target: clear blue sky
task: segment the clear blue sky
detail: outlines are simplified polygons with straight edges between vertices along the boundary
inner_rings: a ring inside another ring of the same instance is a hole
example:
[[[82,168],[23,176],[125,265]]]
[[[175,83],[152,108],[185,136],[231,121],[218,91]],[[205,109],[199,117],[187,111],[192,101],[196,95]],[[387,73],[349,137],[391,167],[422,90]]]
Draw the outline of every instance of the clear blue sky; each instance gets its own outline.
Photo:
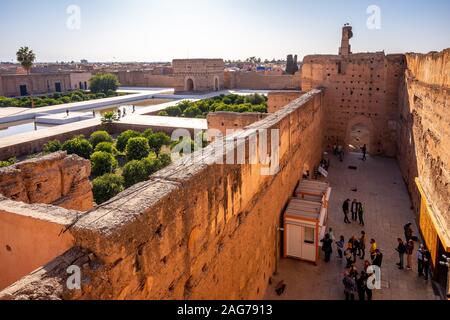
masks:
[[[34,49],[39,62],[87,59],[91,61],[169,61],[174,58],[219,57],[226,59],[244,59],[250,56],[265,58],[283,58],[290,53],[297,54],[301,57],[308,54],[321,53],[336,54],[339,46],[342,25],[347,22],[354,26],[353,52],[379,51],[384,50],[388,53],[438,51],[450,46],[450,0],[444,0],[296,0],[140,0],[0,0],[0,61],[13,61],[18,47],[26,45]],[[373,4],[381,8],[381,30],[371,30],[366,27],[367,7]],[[69,16],[66,12],[68,5],[77,4],[81,10],[81,30],[71,30],[65,25]]]

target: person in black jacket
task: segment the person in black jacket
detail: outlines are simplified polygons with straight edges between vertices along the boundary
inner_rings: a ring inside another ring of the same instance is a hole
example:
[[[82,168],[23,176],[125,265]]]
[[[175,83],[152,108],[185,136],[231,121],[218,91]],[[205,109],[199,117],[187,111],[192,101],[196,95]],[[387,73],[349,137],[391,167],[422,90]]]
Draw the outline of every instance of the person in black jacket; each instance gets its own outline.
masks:
[[[398,246],[396,249],[399,255],[399,263],[397,263],[398,266],[400,270],[403,270],[404,268],[404,256],[406,252],[406,247],[402,239],[400,238],[398,238]]]
[[[344,219],[344,223],[348,223],[349,224],[351,223],[348,217],[350,206],[350,199],[346,199],[348,200],[344,201],[343,206],[342,206],[345,217]]]
[[[325,255],[325,262],[329,262],[332,252],[332,242],[333,242],[328,233],[326,233],[324,239],[321,240],[322,244],[322,250],[324,251]]]
[[[364,219],[364,208],[362,203],[360,202],[358,202],[357,210],[358,212],[359,224],[363,227],[365,226]]]
[[[375,257],[373,261],[373,265],[375,265],[379,267],[380,269],[382,265],[383,255],[379,249],[376,249],[375,253]]]
[[[359,276],[356,280],[358,295],[360,301],[364,301],[365,299],[366,292],[367,288],[367,274],[363,271],[362,270]]]
[[[404,231],[406,242],[407,243],[408,243],[410,239],[411,240],[413,233],[413,231],[411,227],[412,223],[409,223],[404,226]]]
[[[427,280],[428,280],[430,265],[431,259],[431,255],[429,250],[425,248],[423,250],[423,267],[424,279]]]

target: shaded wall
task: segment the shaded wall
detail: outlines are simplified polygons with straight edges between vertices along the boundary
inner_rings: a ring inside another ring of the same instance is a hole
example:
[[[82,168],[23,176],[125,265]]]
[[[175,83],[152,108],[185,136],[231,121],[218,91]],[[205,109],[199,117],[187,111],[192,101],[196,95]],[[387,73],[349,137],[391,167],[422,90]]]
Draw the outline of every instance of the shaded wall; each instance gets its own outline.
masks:
[[[64,228],[73,221],[77,213],[51,206],[39,205],[28,205],[23,203],[11,201],[5,198],[0,196],[0,290],[1,290],[54,258],[62,254],[73,246],[74,240],[70,233],[60,233]]]
[[[398,137],[398,152],[397,156],[402,174],[405,180],[413,202],[413,206],[428,246],[434,255],[433,260],[437,260],[438,249],[437,245],[441,242],[443,247],[450,248],[450,116],[448,103],[450,96],[450,80],[449,76],[450,64],[450,48],[439,53],[421,54],[406,54],[407,67],[400,92],[400,123]],[[422,205],[422,197],[416,184],[416,176],[424,192],[425,200],[430,206],[429,213]]]

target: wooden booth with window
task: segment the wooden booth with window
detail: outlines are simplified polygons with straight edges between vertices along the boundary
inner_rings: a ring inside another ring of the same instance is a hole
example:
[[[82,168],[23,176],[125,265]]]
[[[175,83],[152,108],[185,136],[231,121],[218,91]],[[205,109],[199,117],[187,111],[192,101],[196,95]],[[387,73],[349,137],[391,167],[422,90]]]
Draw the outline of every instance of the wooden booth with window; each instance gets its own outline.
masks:
[[[309,180],[306,180],[301,182],[296,190],[296,196],[290,200],[284,215],[284,258],[293,258],[311,262],[318,264],[321,245],[320,241],[324,236],[326,232],[326,225],[328,214],[328,203],[331,192],[331,189],[327,183]]]

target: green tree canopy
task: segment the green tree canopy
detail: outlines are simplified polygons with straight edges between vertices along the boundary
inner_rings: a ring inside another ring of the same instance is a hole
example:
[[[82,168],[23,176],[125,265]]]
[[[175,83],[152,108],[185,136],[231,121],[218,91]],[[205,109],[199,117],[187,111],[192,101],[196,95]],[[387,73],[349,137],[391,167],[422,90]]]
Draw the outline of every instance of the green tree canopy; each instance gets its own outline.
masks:
[[[36,59],[36,56],[33,51],[28,48],[30,47],[21,47],[17,52],[16,54],[17,60],[21,65],[27,72],[29,74],[32,67]]]
[[[90,88],[91,92],[96,93],[103,93],[106,95],[112,91],[114,92],[117,91],[117,90],[120,85],[119,81],[117,76],[112,74],[98,74],[93,76],[90,80]]]

